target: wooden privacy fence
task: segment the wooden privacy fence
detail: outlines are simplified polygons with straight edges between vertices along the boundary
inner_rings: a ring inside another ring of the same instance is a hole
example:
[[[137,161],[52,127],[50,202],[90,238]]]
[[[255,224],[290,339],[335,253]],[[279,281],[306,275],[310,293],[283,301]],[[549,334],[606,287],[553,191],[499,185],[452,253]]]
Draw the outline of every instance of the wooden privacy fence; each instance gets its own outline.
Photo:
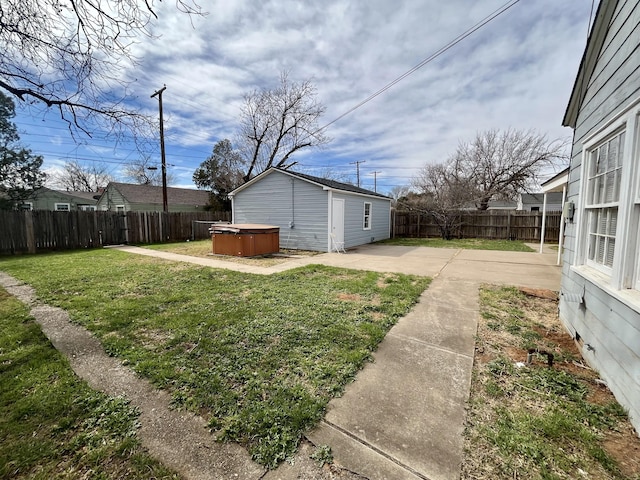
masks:
[[[542,222],[542,212],[513,212],[495,211],[475,212],[463,212],[461,219],[461,224],[455,228],[453,236],[457,238],[470,238],[503,239],[540,242]],[[418,238],[437,237],[441,235],[439,227],[433,219],[431,215],[424,213],[394,211],[392,217],[392,237],[414,237]],[[545,242],[558,242],[559,238],[561,212],[546,212]]]
[[[0,211],[0,254],[29,253],[45,250],[88,248],[124,243],[143,244],[209,238],[208,228],[213,221],[230,221],[231,212],[181,212],[177,213],[147,212],[78,211],[64,212],[43,211]]]

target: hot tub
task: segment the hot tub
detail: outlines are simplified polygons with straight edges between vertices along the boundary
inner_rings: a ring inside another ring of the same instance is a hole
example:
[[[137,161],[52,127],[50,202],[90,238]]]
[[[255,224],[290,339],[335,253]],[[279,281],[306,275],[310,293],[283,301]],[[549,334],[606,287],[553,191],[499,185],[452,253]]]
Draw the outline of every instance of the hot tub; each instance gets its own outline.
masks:
[[[279,227],[270,225],[254,224],[213,224],[210,230],[212,235],[212,250],[214,254],[239,256],[246,257],[270,254],[279,252]]]

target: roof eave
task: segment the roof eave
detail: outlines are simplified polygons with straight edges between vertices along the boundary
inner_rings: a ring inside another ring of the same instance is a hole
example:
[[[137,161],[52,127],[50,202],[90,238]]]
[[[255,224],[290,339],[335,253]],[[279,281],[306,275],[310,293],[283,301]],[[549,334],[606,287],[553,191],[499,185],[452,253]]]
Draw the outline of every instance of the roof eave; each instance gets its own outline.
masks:
[[[579,111],[585,96],[587,88],[605,39],[610,23],[612,17],[617,5],[618,0],[602,0],[598,8],[595,18],[579,68],[568,105],[561,125],[575,128]]]
[[[363,193],[340,189],[330,187],[326,186],[322,186],[323,190],[328,191],[335,192],[343,194],[347,194],[361,196],[376,199],[392,201],[392,197],[388,197],[381,194],[375,194],[377,195]]]

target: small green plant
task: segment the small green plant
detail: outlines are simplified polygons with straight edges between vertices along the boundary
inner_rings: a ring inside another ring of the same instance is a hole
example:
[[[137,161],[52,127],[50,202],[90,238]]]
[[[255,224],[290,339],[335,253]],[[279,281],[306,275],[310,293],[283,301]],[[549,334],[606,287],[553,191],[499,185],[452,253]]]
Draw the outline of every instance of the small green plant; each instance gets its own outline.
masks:
[[[317,462],[320,467],[324,466],[325,464],[329,464],[333,463],[333,456],[332,451],[330,446],[326,445],[320,445],[315,448],[315,450],[310,457]]]

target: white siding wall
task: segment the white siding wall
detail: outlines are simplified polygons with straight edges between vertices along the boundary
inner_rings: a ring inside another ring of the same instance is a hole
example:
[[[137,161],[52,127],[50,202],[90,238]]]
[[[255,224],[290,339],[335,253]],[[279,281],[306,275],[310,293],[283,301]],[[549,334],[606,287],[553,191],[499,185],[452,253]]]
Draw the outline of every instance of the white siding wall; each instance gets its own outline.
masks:
[[[236,194],[233,203],[235,223],[256,223],[280,226],[280,248],[291,248],[307,250],[326,251],[328,239],[328,193],[321,187],[276,171],[274,171]],[[293,228],[290,228],[290,222],[293,222]]]
[[[621,404],[628,409],[635,428],[640,431],[640,315],[636,308],[631,308],[612,296],[601,286],[584,278],[570,269],[575,260],[577,223],[578,219],[574,222],[567,223],[560,308],[560,318],[572,335],[578,333],[584,342],[583,355],[607,382]],[[580,190],[580,173],[583,142],[631,101],[640,95],[640,52],[638,39],[640,35],[640,4],[634,0],[620,0],[615,13],[596,67],[589,82],[586,95],[576,122],[569,180],[568,200],[578,204],[578,194]],[[567,301],[567,293],[580,293],[584,290],[585,304]]]
[[[126,210],[128,211],[131,209],[129,204],[125,200],[123,196],[114,188],[108,188],[106,192],[101,197],[97,205],[97,210],[103,211],[102,210],[106,209],[114,211],[116,210],[116,205],[125,205]]]
[[[333,198],[345,199],[345,218],[344,239],[346,248],[382,240],[390,238],[390,201],[373,197],[344,193],[339,193],[333,192]],[[364,205],[365,201],[371,203],[371,229],[365,230],[363,226]]]

